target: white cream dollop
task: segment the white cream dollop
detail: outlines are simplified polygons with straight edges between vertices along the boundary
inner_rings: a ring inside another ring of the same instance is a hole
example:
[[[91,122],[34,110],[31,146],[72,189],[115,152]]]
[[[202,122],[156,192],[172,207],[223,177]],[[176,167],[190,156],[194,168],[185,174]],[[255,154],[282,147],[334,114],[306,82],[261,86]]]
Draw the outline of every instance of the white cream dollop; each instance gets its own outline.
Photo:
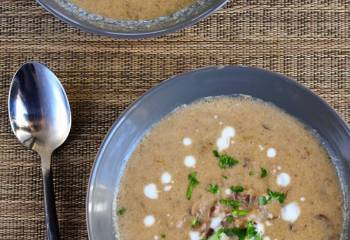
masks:
[[[162,184],[168,184],[170,183],[172,178],[170,173],[168,172],[164,172],[161,177],[161,180]]]
[[[201,238],[200,237],[200,233],[196,231],[190,231],[189,236],[190,236],[190,240],[200,240]]]
[[[214,229],[215,230],[221,226],[221,221],[222,223],[223,218],[219,216],[220,217],[215,217],[211,219],[210,228]]]
[[[222,130],[221,135],[217,140],[217,146],[219,151],[221,151],[227,149],[230,145],[230,140],[235,136],[235,132],[236,133],[234,128],[229,126],[227,126]]]
[[[276,157],[277,153],[276,149],[274,148],[268,148],[267,153],[267,157],[272,158]]]
[[[147,227],[152,227],[150,226],[154,225],[155,221],[155,219],[153,215],[147,215],[144,219],[144,225]]]
[[[195,168],[196,162],[196,160],[194,156],[190,155],[189,155],[185,157],[184,161],[184,165],[189,168]]]
[[[290,176],[286,173],[284,172],[277,175],[277,181],[276,181],[279,186],[285,187],[289,185],[290,183]]]
[[[257,222],[255,226],[257,232],[261,235],[263,235],[265,231],[265,227],[263,223]]]
[[[192,143],[192,139],[187,137],[185,137],[185,139],[184,137],[182,141],[183,145],[188,146],[190,146]]]
[[[158,197],[158,192],[156,184],[152,183],[149,184],[144,187],[144,195],[149,198],[152,199],[157,199]]]
[[[281,209],[281,216],[284,221],[290,222],[292,223],[296,221],[300,215],[301,211],[298,204],[295,202],[293,202],[288,204]]]

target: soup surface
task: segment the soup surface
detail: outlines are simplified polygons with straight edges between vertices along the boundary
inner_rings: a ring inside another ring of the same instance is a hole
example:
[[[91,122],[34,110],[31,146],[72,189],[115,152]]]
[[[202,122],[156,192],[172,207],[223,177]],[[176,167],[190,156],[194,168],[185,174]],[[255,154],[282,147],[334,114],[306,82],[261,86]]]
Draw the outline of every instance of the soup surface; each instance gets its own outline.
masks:
[[[157,18],[163,16],[167,16],[190,5],[195,0],[178,0],[174,1],[154,0],[97,0],[70,0],[71,2],[92,13],[103,16],[115,19],[132,20],[144,20]]]
[[[181,239],[200,240],[204,239],[215,240],[223,239],[256,240],[335,240],[340,238],[342,219],[342,199],[336,173],[329,156],[314,134],[298,121],[276,107],[266,103],[246,97],[238,98],[219,98],[207,99],[179,109],[162,120],[149,132],[138,146],[129,161],[123,177],[117,201],[118,232],[120,240]]]

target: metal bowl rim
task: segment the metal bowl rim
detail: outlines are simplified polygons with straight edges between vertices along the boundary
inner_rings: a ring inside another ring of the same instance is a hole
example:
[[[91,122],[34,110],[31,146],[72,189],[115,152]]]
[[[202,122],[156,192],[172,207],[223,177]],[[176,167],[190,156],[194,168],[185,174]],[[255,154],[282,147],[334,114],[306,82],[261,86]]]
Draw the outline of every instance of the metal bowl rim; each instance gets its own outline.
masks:
[[[193,18],[190,18],[183,22],[178,24],[173,25],[170,27],[157,30],[141,32],[116,32],[105,30],[101,28],[93,27],[77,18],[75,19],[70,17],[65,13],[54,7],[54,5],[44,0],[36,0],[40,5],[49,12],[64,22],[70,25],[83,31],[95,34],[107,36],[115,38],[130,39],[139,39],[160,36],[175,32],[184,28],[192,26],[198,22],[224,6],[229,0],[220,0],[215,4],[211,7],[205,11],[197,15]]]

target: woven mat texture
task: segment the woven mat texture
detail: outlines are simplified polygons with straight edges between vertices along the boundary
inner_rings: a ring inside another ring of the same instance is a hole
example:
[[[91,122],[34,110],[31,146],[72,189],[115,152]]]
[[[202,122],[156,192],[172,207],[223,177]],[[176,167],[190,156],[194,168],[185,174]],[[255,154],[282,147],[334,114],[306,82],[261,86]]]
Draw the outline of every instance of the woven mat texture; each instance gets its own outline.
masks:
[[[90,171],[100,144],[109,128],[118,116],[126,107],[147,90],[174,75],[205,66],[223,64],[243,64],[272,70],[286,75],[306,85],[329,102],[343,117],[349,124],[350,115],[350,1],[343,0],[233,0],[223,9],[191,28],[163,37],[137,41],[119,40],[89,34],[73,28],[58,20],[45,11],[33,0],[0,0],[0,200],[0,240],[18,240],[16,239],[36,240],[45,238],[44,220],[42,201],[42,186],[38,155],[22,147],[11,133],[7,115],[7,95],[11,78],[18,67],[26,61],[35,60],[45,63],[59,76],[67,92],[71,104],[73,116],[73,127],[67,142],[56,153],[53,158],[53,164],[59,220],[63,239],[87,239],[85,208],[85,198]]]

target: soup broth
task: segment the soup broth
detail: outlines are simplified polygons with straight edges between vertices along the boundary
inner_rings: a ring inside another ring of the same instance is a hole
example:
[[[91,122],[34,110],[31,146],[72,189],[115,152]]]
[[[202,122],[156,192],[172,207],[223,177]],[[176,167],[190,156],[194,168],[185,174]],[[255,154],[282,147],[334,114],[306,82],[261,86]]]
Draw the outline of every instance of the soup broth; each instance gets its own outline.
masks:
[[[342,198],[335,170],[325,149],[315,135],[297,120],[273,105],[247,97],[231,98],[220,97],[201,101],[178,109],[155,125],[139,144],[129,161],[122,180],[117,202],[117,212],[118,236],[120,240],[180,239],[201,240],[237,239],[276,240],[335,240],[340,238],[342,219]]]

